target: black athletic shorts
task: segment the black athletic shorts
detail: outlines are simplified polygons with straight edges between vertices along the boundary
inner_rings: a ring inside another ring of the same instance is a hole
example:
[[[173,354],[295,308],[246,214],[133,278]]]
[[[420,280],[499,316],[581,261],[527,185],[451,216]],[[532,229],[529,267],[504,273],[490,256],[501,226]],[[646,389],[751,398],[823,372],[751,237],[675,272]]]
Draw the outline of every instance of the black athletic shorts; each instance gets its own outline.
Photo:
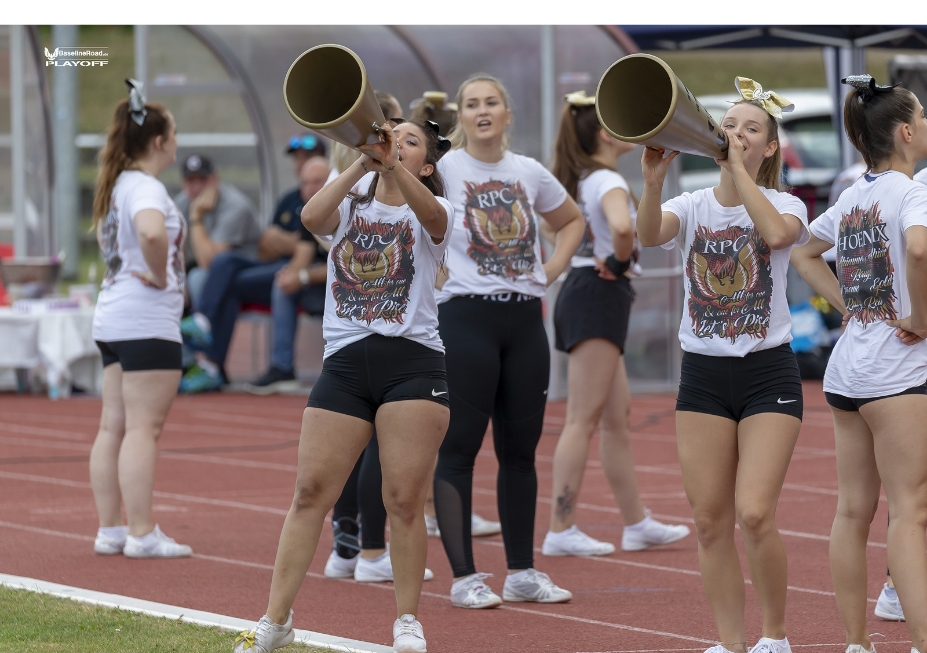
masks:
[[[922,395],[927,394],[927,383],[912,387],[897,393],[889,395],[877,397],[853,398],[838,394],[825,392],[825,397],[828,404],[836,409],[851,412],[858,411],[861,406],[877,400],[906,395]]]
[[[585,339],[600,338],[610,341],[623,352],[627,335],[630,313],[634,295],[630,280],[625,275],[614,281],[602,279],[594,266],[572,268],[563,284],[557,297],[554,313],[555,346],[558,350],[568,352]]]
[[[152,338],[146,339],[115,341],[95,341],[101,352],[104,367],[119,362],[124,372],[160,370],[182,370],[182,343],[163,339]]]
[[[684,352],[676,410],[718,415],[738,422],[743,419],[759,413],[782,413],[802,419],[803,401],[801,381],[796,358],[788,343],[777,347],[750,353],[743,357],[720,357]]]
[[[449,408],[448,389],[444,354],[406,338],[372,334],[339,350],[324,360],[320,376],[310,392],[307,406],[353,416],[373,423],[377,409],[385,403],[417,399],[433,401]]]

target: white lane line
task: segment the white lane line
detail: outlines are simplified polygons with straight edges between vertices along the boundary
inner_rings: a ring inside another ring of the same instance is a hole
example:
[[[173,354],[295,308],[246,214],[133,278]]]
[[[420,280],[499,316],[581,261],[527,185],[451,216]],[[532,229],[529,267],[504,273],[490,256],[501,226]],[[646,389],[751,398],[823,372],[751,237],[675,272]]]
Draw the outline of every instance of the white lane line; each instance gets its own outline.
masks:
[[[15,589],[26,590],[69,599],[80,602],[145,614],[150,616],[171,619],[180,622],[220,628],[229,631],[251,630],[255,622],[247,620],[114,594],[95,591],[30,578],[0,574],[0,584]],[[295,629],[296,640],[316,647],[349,653],[392,653],[391,647],[310,631]]]
[[[708,644],[712,644],[714,640],[708,640],[691,636],[616,623],[590,619],[519,607],[505,605],[496,609],[523,613],[532,615],[564,620],[611,628],[655,635],[664,637]],[[209,561],[272,571],[273,565],[194,553],[192,557]],[[39,529],[9,522],[0,522],[1,526],[72,539],[93,540],[92,537],[47,529]],[[393,584],[375,583],[366,583],[361,586],[393,591]],[[422,595],[446,601],[450,601],[449,595],[423,591]],[[319,579],[333,580],[314,572],[308,572],[307,576]],[[253,622],[238,620],[245,625],[235,627],[235,629],[250,628]],[[345,579],[340,582],[354,582],[349,579]],[[382,647],[383,652],[392,650]],[[316,640],[308,643],[318,645]]]
[[[578,653],[673,653],[681,651],[703,651],[703,648],[684,648],[662,649],[634,649],[616,650],[575,652]],[[797,648],[831,647],[835,649],[846,647],[846,643],[825,643],[793,644],[790,641],[790,648]],[[878,641],[879,645],[898,644],[910,644],[910,641]]]

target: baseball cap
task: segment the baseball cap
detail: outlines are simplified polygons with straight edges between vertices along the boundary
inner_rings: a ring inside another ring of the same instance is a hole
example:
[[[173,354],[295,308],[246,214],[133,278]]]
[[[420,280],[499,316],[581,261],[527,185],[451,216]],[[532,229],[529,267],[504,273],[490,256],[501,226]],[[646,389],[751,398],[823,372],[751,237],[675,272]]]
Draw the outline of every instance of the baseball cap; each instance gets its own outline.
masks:
[[[291,154],[298,150],[302,150],[322,156],[326,156],[326,148],[324,143],[321,138],[311,134],[295,135],[289,139],[286,153]]]
[[[182,166],[182,177],[185,178],[192,176],[208,176],[212,174],[214,170],[211,160],[204,156],[194,154],[187,157]]]

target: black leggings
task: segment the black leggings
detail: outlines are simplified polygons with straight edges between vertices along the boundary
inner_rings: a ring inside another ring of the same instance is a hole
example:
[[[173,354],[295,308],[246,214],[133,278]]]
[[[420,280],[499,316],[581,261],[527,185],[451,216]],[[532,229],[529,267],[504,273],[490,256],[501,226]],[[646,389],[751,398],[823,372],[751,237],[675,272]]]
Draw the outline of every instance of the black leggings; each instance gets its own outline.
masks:
[[[475,573],[471,536],[472,489],[474,464],[491,417],[495,452],[499,463],[497,483],[498,505],[508,569],[532,568],[537,485],[535,451],[542,433],[550,366],[548,342],[542,319],[541,300],[533,298],[525,301],[499,302],[467,297],[456,297],[439,306],[439,330],[444,345],[451,408],[450,424],[439,453],[434,486],[435,507],[443,544],[456,578]]]
[[[377,436],[375,430],[371,439],[355,466],[333,510],[332,518],[333,524],[346,517],[356,522],[359,514],[362,528],[360,533],[362,549],[385,549],[385,527],[387,516],[382,497],[382,477]],[[342,557],[353,557],[353,553],[349,555],[342,555],[345,551],[338,551]]]

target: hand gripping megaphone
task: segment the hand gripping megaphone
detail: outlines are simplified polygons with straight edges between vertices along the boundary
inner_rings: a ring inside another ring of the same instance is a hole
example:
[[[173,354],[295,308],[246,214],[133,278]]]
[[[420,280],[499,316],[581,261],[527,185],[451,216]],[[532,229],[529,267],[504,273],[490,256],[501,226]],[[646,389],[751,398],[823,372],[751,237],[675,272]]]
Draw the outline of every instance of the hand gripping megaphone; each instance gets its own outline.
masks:
[[[297,122],[311,130],[354,149],[366,144],[379,142],[379,128],[386,120],[380,108],[361,59],[351,50],[338,44],[323,44],[305,51],[292,63],[284,79],[283,92],[285,105],[290,114]]]
[[[610,66],[600,80],[596,93],[596,109],[599,120],[604,129],[617,139],[660,149],[670,150],[721,159],[726,158],[728,145],[727,136],[714,119],[664,61],[653,55],[638,53],[623,57]]]

